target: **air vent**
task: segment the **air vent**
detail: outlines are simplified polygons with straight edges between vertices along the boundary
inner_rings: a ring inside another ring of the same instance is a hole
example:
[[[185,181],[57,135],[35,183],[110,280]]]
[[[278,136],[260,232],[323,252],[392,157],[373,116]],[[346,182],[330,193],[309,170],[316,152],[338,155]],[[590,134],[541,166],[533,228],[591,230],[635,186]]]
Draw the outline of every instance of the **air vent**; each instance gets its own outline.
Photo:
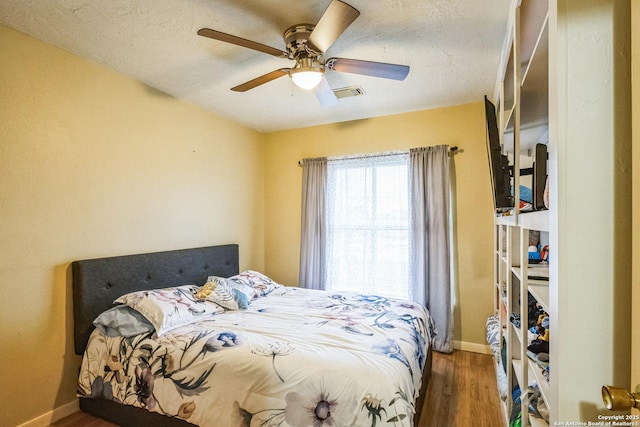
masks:
[[[362,87],[358,86],[352,86],[348,87],[340,88],[332,90],[338,99],[342,98],[358,96],[361,96],[366,94]]]

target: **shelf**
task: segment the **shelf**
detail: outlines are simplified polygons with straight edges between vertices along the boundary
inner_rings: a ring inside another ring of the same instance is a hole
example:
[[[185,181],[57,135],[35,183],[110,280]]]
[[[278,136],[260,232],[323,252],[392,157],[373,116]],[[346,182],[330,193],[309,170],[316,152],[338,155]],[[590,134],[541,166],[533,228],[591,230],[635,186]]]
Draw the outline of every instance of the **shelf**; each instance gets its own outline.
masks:
[[[525,27],[520,41],[522,45],[521,54],[521,70],[522,74],[520,92],[520,134],[519,145],[521,155],[531,153],[537,143],[547,143],[549,126],[548,122],[549,112],[549,99],[548,95],[549,79],[548,5],[546,1],[522,1],[521,19],[527,21],[531,24]],[[534,229],[542,229],[536,225]],[[544,230],[548,231],[548,225]]]
[[[537,366],[534,362],[530,361],[528,363],[528,371],[529,381],[535,378],[541,391],[542,398],[548,403],[547,397],[549,394],[549,388],[547,384],[542,385],[538,377],[539,376],[544,382],[544,379],[541,374],[537,375]],[[521,390],[527,390],[528,385],[523,384],[523,380],[522,376],[523,370],[522,361],[518,359],[514,359],[512,362],[513,369],[515,373],[517,382]],[[529,419],[531,426],[540,427],[548,427],[548,424],[542,419],[536,418],[529,414]]]
[[[545,285],[540,281],[536,281],[533,283],[531,283],[535,281],[529,281],[529,291],[534,297],[542,306],[545,312],[549,313],[549,286],[547,281]]]
[[[527,271],[527,275],[531,283],[538,284],[548,284],[549,272],[549,264],[545,263],[541,263],[537,264],[529,264]]]
[[[512,364],[514,371],[516,375],[517,382],[520,387],[520,390],[526,390],[526,387],[523,386],[522,373],[523,372],[522,367],[522,361],[518,359],[514,359],[513,361],[512,359]]]
[[[522,366],[522,360],[513,359],[512,362],[513,369],[515,373],[517,382],[521,390],[526,390],[528,386],[523,384],[523,380],[522,375],[523,371]],[[548,423],[542,419],[536,418],[529,414],[529,421],[532,427],[548,427]],[[531,379],[532,375],[535,376],[535,373],[532,369],[531,363],[528,367],[529,382]],[[541,393],[546,403],[547,401],[543,392],[541,387]]]
[[[525,154],[534,149],[536,143],[548,143],[548,112],[549,100],[548,93],[544,88],[548,87],[549,60],[548,43],[548,32],[546,24],[541,34],[541,38],[533,56],[524,71],[521,91],[520,114],[520,153]]]
[[[516,217],[512,215],[507,215],[509,216],[497,216],[496,219],[496,224],[498,225],[515,226],[516,224]]]
[[[540,210],[542,211],[525,212],[521,212],[517,215],[498,216],[495,221],[497,225],[514,226],[518,226],[530,230],[535,230],[547,232],[549,231],[549,210]]]
[[[533,415],[529,415],[529,422],[531,426],[532,427],[548,427],[549,425],[545,420],[538,418],[534,417]]]
[[[533,187],[533,175],[520,175],[521,170],[533,167],[535,144],[548,144],[550,132],[549,62],[551,58],[549,54],[549,42],[555,35],[552,27],[554,12],[549,10],[549,0],[511,0],[511,13],[498,73],[499,128],[502,153],[506,155],[515,172],[511,178],[510,183],[517,199],[521,186]],[[513,311],[525,315],[529,292],[546,312],[550,314],[550,293],[547,263],[530,264],[527,255],[530,231],[540,231],[540,245],[549,245],[551,235],[550,214],[548,210],[522,212],[517,202],[515,207],[495,218],[494,239],[494,267],[495,271],[494,300],[498,308],[509,307],[504,320],[502,333],[508,347],[506,363],[510,388],[518,384],[525,393],[530,382],[536,381],[540,387],[542,396],[553,413],[558,401],[550,401],[550,387],[537,364],[524,355],[528,342],[527,319],[523,317],[521,328],[516,328],[510,320]],[[523,424],[538,427],[548,427],[548,423],[527,413],[526,405],[523,409]],[[508,396],[503,408],[513,408],[512,396]],[[553,163],[547,163],[548,173],[553,176]],[[554,148],[553,144],[547,148],[552,153]],[[504,283],[509,284],[505,294]]]
[[[515,106],[511,108],[510,109],[503,112],[503,134],[505,131],[506,133],[509,128],[511,125],[511,131],[513,131],[513,126],[512,119],[515,107]]]
[[[545,9],[544,11],[539,11],[542,21],[539,28],[535,35],[536,39],[532,47],[530,46],[531,51],[523,51],[522,75],[522,80],[521,85],[524,86],[526,82],[531,70],[535,68],[538,64],[542,65],[547,64],[544,68],[548,77],[548,15]]]
[[[518,339],[520,345],[523,345],[523,341],[522,330],[521,328],[517,328],[509,319],[509,322],[514,333]]]
[[[512,110],[515,104],[515,88],[516,88],[514,76],[514,61],[513,48],[511,48],[508,54],[508,58],[504,70],[502,85],[503,86],[502,93],[503,105],[504,111]],[[504,120],[502,123],[502,128],[503,130],[508,120]]]
[[[542,374],[542,369],[533,361],[529,359],[529,372],[533,374],[533,377],[537,383],[541,393],[542,397],[546,401],[544,402],[549,402],[550,395],[550,388],[549,384],[546,380]]]
[[[513,266],[511,269],[512,274],[520,281],[522,280],[522,275],[520,266]]]
[[[518,225],[523,228],[530,230],[549,231],[549,214],[547,210],[542,210],[544,211],[521,212],[518,217]]]

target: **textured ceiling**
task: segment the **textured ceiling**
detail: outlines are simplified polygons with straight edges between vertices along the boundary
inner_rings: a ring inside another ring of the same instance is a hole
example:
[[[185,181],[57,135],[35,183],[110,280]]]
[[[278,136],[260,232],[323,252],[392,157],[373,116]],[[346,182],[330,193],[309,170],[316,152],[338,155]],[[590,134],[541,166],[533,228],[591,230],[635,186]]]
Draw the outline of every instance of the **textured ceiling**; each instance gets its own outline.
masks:
[[[409,65],[412,69],[404,82],[359,75],[327,71],[325,76],[333,89],[359,84],[366,95],[340,99],[338,105],[322,108],[313,93],[298,88],[285,76],[244,93],[232,92],[229,88],[276,69],[293,66],[293,62],[234,45],[198,36],[197,29],[207,27],[281,49],[285,48],[282,34],[286,28],[299,23],[318,23],[330,0],[31,0],[1,0],[0,5],[0,23],[129,76],[153,88],[220,114],[260,131],[283,130],[481,101],[484,94],[493,95],[511,0],[345,0],[360,11],[360,15],[324,55]]]

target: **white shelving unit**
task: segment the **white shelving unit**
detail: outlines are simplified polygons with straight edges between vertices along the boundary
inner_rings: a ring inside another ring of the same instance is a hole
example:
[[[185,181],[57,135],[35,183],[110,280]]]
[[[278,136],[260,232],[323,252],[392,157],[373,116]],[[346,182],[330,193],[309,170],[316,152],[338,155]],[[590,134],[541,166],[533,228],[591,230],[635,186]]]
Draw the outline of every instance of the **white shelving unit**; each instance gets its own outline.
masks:
[[[499,313],[501,328],[506,347],[507,385],[507,399],[503,406],[505,423],[508,423],[513,406],[512,391],[518,386],[524,398],[521,408],[522,426],[549,426],[546,421],[529,414],[527,401],[529,384],[536,382],[548,407],[556,405],[549,390],[550,386],[537,363],[526,355],[529,344],[528,321],[528,306],[529,294],[533,296],[546,313],[550,313],[549,274],[539,265],[529,266],[528,250],[532,237],[537,236],[546,245],[549,241],[549,213],[545,210],[529,212],[520,211],[520,185],[531,188],[531,180],[520,175],[520,170],[531,166],[534,147],[539,143],[548,143],[549,128],[549,0],[512,0],[510,26],[506,41],[496,97],[503,154],[507,155],[513,168],[512,187],[516,206],[505,215],[496,217],[494,238],[495,244],[495,311]],[[518,314],[520,319],[521,327],[516,327],[510,318]]]
[[[602,407],[601,388],[604,384],[626,384],[632,364],[628,327],[632,319],[630,303],[633,261],[630,217],[633,211],[628,202],[631,186],[632,121],[629,95],[632,82],[628,73],[631,56],[630,3],[613,0],[592,1],[546,0],[512,0],[511,16],[493,100],[496,106],[503,147],[516,171],[528,167],[528,156],[531,145],[548,138],[549,211],[526,213],[514,208],[508,217],[497,217],[495,223],[495,308],[501,320],[508,379],[507,399],[502,406],[507,422],[512,408],[510,397],[512,387],[537,381],[549,410],[550,425],[570,421],[586,423],[597,421],[601,414],[610,414]],[[510,325],[509,314],[519,310],[524,321],[521,302],[530,293],[550,315],[549,383],[528,359],[519,335]],[[550,243],[549,281],[529,280],[525,242],[533,231],[538,231]],[[529,415],[525,405],[522,411],[522,425],[547,426]],[[513,179],[515,200],[519,200],[520,185],[526,182],[515,172]],[[578,316],[586,307],[598,307],[584,316]],[[586,187],[594,197],[583,197]],[[596,261],[591,261],[601,248]]]

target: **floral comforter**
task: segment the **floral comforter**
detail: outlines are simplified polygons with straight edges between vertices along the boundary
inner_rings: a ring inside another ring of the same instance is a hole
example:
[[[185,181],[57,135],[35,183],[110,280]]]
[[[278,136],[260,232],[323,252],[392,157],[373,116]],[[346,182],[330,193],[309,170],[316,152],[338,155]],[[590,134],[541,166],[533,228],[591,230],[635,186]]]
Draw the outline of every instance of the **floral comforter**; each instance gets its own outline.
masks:
[[[91,337],[82,364],[79,380],[79,396],[87,398],[104,398],[182,419],[200,426],[298,427],[345,426],[413,426],[414,402],[420,390],[422,371],[431,337],[431,322],[424,307],[407,301],[373,296],[285,287],[279,291],[253,301],[246,310],[227,311],[173,330],[158,338],[151,332],[129,338],[105,336],[96,330]]]

